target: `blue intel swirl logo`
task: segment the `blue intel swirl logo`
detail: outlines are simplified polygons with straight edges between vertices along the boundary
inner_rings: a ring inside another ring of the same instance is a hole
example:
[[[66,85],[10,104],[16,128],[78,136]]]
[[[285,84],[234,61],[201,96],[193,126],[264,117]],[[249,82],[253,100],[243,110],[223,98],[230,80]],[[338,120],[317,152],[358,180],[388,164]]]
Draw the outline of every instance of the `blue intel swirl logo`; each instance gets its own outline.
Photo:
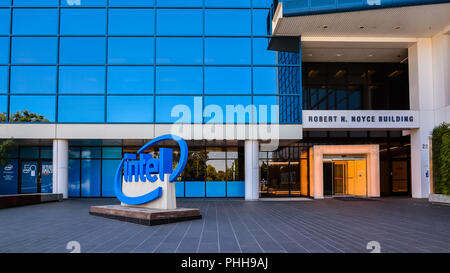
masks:
[[[117,198],[123,203],[129,205],[139,205],[147,203],[157,199],[162,196],[162,187],[158,187],[150,192],[136,197],[131,197],[124,194],[122,188],[122,179],[126,183],[132,183],[134,177],[134,182],[147,182],[152,183],[158,180],[158,174],[160,180],[164,181],[165,174],[170,174],[169,178],[169,182],[175,181],[179,176],[183,170],[186,164],[188,155],[188,149],[185,140],[180,137],[173,135],[164,135],[154,139],[147,143],[138,150],[137,154],[125,154],[119,165],[114,178],[114,191]],[[148,154],[143,154],[146,150],[156,144],[166,140],[173,140],[178,143],[180,150],[180,158],[175,170],[172,169],[173,150],[168,148],[160,148],[159,153],[159,158],[152,158],[152,155]],[[135,159],[139,156],[138,160]]]

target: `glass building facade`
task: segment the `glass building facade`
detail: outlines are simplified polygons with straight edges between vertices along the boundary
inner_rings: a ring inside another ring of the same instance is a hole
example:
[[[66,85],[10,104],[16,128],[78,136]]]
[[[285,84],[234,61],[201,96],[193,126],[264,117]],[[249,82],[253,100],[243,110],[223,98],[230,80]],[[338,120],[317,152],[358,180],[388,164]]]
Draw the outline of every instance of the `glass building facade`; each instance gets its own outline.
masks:
[[[155,0],[124,1],[120,0],[61,0],[9,1],[1,0],[0,5],[0,111],[3,122],[13,122],[12,114],[26,110],[44,116],[45,120],[52,123],[172,123],[180,119],[171,116],[171,107],[181,104],[193,107],[195,98],[200,98],[201,108],[216,104],[225,112],[226,104],[233,104],[237,100],[244,106],[252,104],[257,107],[274,105],[289,106],[277,120],[281,123],[299,123],[301,103],[299,82],[293,87],[292,80],[299,81],[300,57],[298,53],[279,53],[268,49],[267,21],[271,1],[265,0],[218,1],[214,0],[181,1]],[[236,122],[225,118],[215,121],[206,118],[200,121],[191,116],[184,118],[184,122]],[[245,123],[259,123],[259,119],[245,118]],[[282,78],[279,74],[294,75],[294,78]]]

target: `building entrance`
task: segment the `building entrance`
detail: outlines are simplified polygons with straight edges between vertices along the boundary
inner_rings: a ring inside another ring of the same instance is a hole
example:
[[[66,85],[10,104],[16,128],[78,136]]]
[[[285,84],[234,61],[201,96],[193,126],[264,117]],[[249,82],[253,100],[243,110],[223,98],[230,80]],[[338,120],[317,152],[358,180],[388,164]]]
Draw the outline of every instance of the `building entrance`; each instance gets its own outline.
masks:
[[[365,157],[352,157],[339,156],[335,157],[324,157],[323,170],[323,191],[324,195],[335,196],[367,196],[367,162]]]
[[[20,165],[20,193],[52,193],[52,173],[53,175],[52,166],[52,160],[21,160]]]

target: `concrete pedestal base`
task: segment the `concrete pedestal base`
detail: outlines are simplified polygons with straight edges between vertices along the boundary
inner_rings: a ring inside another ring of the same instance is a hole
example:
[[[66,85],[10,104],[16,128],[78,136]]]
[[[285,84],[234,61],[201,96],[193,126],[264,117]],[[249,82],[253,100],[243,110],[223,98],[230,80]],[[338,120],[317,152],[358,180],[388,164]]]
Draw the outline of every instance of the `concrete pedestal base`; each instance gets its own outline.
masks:
[[[152,225],[166,224],[183,221],[193,220],[202,218],[199,209],[185,208],[180,208],[169,210],[154,209],[115,205],[108,205],[104,206],[91,206],[90,210],[90,214],[107,218],[130,222],[138,224],[153,226]]]

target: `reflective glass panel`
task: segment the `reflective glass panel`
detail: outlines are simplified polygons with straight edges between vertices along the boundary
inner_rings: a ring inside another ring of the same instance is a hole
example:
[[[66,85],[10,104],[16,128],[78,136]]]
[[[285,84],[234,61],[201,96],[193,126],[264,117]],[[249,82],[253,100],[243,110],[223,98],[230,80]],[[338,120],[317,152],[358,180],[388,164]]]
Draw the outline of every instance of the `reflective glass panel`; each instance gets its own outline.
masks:
[[[103,7],[106,5],[106,1],[108,0],[61,0],[61,6],[66,7]]]
[[[9,35],[10,33],[10,10],[8,9],[0,9],[0,35]]]
[[[205,19],[205,35],[251,35],[251,19],[250,10],[233,10],[212,9],[206,10]]]
[[[85,66],[60,66],[59,81],[59,93],[63,93],[72,94],[76,93],[87,94],[103,94],[105,91],[105,67]]]
[[[105,115],[104,110],[105,104],[105,100],[104,96],[59,96],[58,119],[59,122],[104,122]]]
[[[156,96],[156,107],[159,111],[156,111],[156,122],[163,123],[171,123],[175,122],[182,123],[189,123],[194,121],[194,96]],[[202,108],[201,98],[199,105],[196,105],[199,112]],[[172,116],[172,109],[177,106],[174,110]]]
[[[106,30],[106,13],[104,9],[61,9],[61,21],[60,30],[61,34],[66,35],[104,35]]]
[[[100,147],[82,147],[81,150],[81,155],[83,159],[101,158],[101,151]]]
[[[251,39],[245,38],[205,38],[205,64],[251,64]]]
[[[0,122],[6,122],[7,116],[7,106],[8,96],[4,95],[0,95]]]
[[[11,40],[7,37],[0,37],[0,64],[8,64],[9,62],[9,40]]]
[[[202,7],[203,5],[203,0],[157,0],[157,6],[162,7]]]
[[[109,0],[109,6],[112,7],[153,7],[155,0]]]
[[[56,93],[56,88],[57,72],[55,66],[11,66],[11,93]]]
[[[264,7],[269,8],[273,2],[273,0],[253,0],[252,3],[253,3],[253,7]]]
[[[154,32],[154,9],[109,9],[109,16],[108,33],[111,35],[152,35]]]
[[[256,64],[268,64],[272,65],[277,64],[277,58],[276,51],[272,51],[267,49],[269,40],[268,38],[254,38],[253,41],[253,63]]]
[[[236,123],[247,123],[251,120],[251,116],[254,111],[253,107],[251,105],[251,96],[205,96],[205,109],[209,109],[208,108],[216,110],[220,109],[220,111],[213,116],[214,121],[211,120],[211,118],[205,118],[205,122],[212,123],[227,123],[231,124]],[[212,105],[215,108],[211,108]]]
[[[203,53],[203,43],[201,38],[157,38],[157,60],[156,58],[158,64],[202,64],[203,58],[202,51]]]
[[[153,96],[108,96],[107,103],[107,122],[145,122],[143,123],[153,122]]]
[[[123,67],[121,66],[108,66],[108,82],[107,89],[109,94],[153,94],[154,84],[154,67],[138,66]]]
[[[162,94],[202,94],[203,84],[203,69],[200,67],[157,67],[156,76],[157,81],[156,84],[156,92]]]
[[[81,176],[80,167],[81,161],[76,159],[70,159],[69,161],[68,174],[68,191],[69,197],[79,197],[80,195],[80,174]]]
[[[254,117],[253,122],[258,123],[278,123],[278,107],[272,108],[272,106],[278,106],[278,97],[276,96],[254,96],[253,99],[253,104],[257,107],[258,113],[259,114]]]
[[[19,111],[23,111],[27,110],[31,113],[34,113],[38,115],[43,115],[45,119],[51,122],[55,122],[55,102],[56,100],[54,96],[19,96],[11,96],[10,101],[10,116],[11,116]]]
[[[14,0],[13,2],[15,7],[53,7],[58,6],[59,2],[59,0]]]
[[[7,66],[0,66],[0,94],[3,93],[7,93],[8,91],[8,84],[9,70]]]
[[[104,64],[106,55],[105,50],[106,43],[104,38],[98,37],[61,37],[60,40],[60,64]]]
[[[251,1],[249,0],[229,0],[225,1],[221,0],[205,0],[205,6],[208,7],[250,7],[251,3]]]
[[[154,60],[154,42],[153,38],[149,37],[110,37],[108,45],[108,64],[153,64]]]
[[[102,158],[115,159],[121,159],[122,157],[122,147],[103,147],[102,150]]]
[[[251,67],[205,67],[205,94],[251,94]]]
[[[277,85],[277,67],[253,67],[253,90],[255,94],[278,94]]]
[[[267,32],[267,19],[269,12],[269,10],[259,10],[255,9],[254,11],[253,9],[253,18],[252,16],[253,24],[253,35],[269,35]]]
[[[14,64],[56,64],[57,58],[57,38],[51,37],[12,37],[12,51],[11,62]]]
[[[58,9],[14,9],[13,14],[13,34],[20,35],[48,35],[57,34],[58,28]]]
[[[120,163],[120,159],[118,160],[102,160],[102,188],[101,186],[102,192],[102,197],[115,197],[114,188],[114,178],[117,167]]]
[[[200,9],[159,9],[157,12],[157,34],[162,35],[201,35],[203,32],[203,11]]]

